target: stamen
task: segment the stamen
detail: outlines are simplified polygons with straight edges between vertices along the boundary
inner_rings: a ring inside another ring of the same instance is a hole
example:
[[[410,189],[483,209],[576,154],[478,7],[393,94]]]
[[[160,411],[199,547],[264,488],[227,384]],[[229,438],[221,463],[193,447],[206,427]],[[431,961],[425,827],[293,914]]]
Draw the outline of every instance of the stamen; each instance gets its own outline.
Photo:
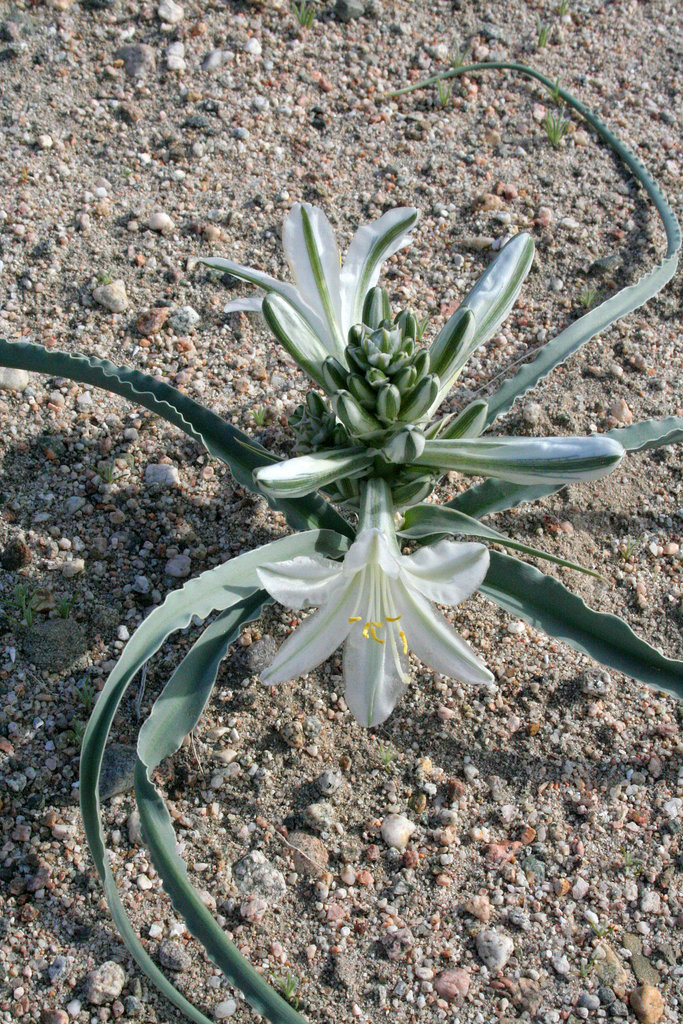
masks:
[[[362,621],[362,617],[358,616],[350,616],[348,620],[351,624]]]
[[[362,636],[367,639],[368,637],[369,639],[369,633],[371,626],[371,624],[368,620],[363,628],[362,632]]]
[[[380,621],[372,621],[372,625],[376,628],[381,628],[382,626],[382,622]]]
[[[406,636],[404,632],[400,630],[399,635],[403,644],[403,653],[407,655],[409,650]]]
[[[400,615],[393,617],[386,616],[386,621],[389,622],[396,622],[398,621],[403,617]]]
[[[380,644],[384,644],[386,642],[381,639],[376,635],[374,623],[370,629],[370,634],[373,640]]]

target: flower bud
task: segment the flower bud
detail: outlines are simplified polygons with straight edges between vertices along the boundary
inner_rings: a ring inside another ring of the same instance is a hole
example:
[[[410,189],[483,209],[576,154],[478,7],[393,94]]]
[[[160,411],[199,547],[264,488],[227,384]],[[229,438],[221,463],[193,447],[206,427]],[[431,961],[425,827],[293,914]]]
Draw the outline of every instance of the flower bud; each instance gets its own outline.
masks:
[[[375,417],[371,416],[349,392],[343,390],[335,397],[336,415],[351,435],[355,437],[369,439],[382,433],[382,425]]]
[[[372,412],[375,408],[376,400],[376,395],[375,391],[366,381],[365,377],[358,374],[349,374],[347,381],[347,386],[352,395],[367,409]]]
[[[380,287],[374,287],[367,294],[364,302],[362,315],[363,323],[374,330],[380,326],[383,321],[388,321],[391,315],[389,298],[385,289]]]
[[[437,376],[433,374],[423,378],[417,386],[404,398],[400,412],[400,419],[411,422],[419,420],[422,416],[426,415],[437,398],[439,387],[439,381]]]
[[[389,442],[383,447],[382,452],[386,459],[390,462],[401,464],[405,463],[410,464],[422,454],[425,446],[425,438],[423,433],[419,428],[412,425],[406,425],[403,429],[393,436]]]
[[[397,418],[401,403],[401,393],[392,383],[381,388],[377,394],[376,411],[378,418],[386,423],[393,423]]]
[[[325,385],[332,394],[346,388],[347,372],[340,362],[330,356],[323,361],[322,370]]]

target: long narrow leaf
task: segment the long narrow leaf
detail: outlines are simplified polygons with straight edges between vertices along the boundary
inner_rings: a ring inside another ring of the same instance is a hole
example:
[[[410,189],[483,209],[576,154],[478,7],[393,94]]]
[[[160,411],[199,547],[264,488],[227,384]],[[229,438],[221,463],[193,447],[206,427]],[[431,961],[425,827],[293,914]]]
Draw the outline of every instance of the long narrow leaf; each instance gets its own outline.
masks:
[[[674,443],[683,442],[683,417],[671,416],[663,419],[639,422],[624,428],[619,428],[608,431],[606,435],[619,442],[627,451],[636,452],[663,447]]]
[[[238,631],[260,608],[266,593],[259,590],[249,599],[235,606],[209,626],[178,667],[157,700],[149,717],[141,729],[138,741],[138,760],[135,773],[135,791],[140,813],[142,832],[156,868],[177,912],[181,914],[190,932],[201,942],[212,962],[222,970],[231,983],[239,988],[256,1011],[276,1023],[302,1024],[302,1018],[272,989],[226,937],[190,882],[185,864],[175,850],[177,841],[170,816],[162,798],[152,782],[152,772],[161,761],[178,749],[186,735],[194,729],[211,694],[220,662]]]
[[[683,698],[683,661],[670,659],[638,637],[622,619],[612,614],[594,611],[558,581],[540,572],[529,564],[499,552],[491,551],[489,572],[479,590],[505,610],[608,667],[615,669],[653,687]]]
[[[420,504],[407,510],[404,517],[404,524],[399,533],[404,537],[430,543],[438,540],[440,536],[454,534],[465,536],[475,536],[495,542],[500,545],[601,579],[600,574],[579,564],[517,541],[498,531],[455,509],[431,504]]]
[[[288,497],[305,495],[324,487],[341,478],[351,479],[363,472],[370,466],[373,460],[373,455],[363,448],[324,451],[297,457],[257,471],[256,477],[260,486],[266,493]]]
[[[639,307],[659,292],[676,272],[681,241],[680,225],[669,203],[657,184],[641,162],[602,122],[594,113],[570,93],[536,70],[521,64],[497,61],[460,66],[386,95],[390,98],[430,86],[441,80],[464,74],[495,69],[509,70],[539,81],[549,90],[558,94],[566,104],[578,112],[595,130],[646,190],[662,220],[667,240],[666,254],[662,261],[634,285],[626,287],[572,324],[543,347],[532,362],[525,365],[489,399],[489,424],[511,407],[514,402],[532,388],[552,369],[563,362],[589,340],[620,318]]]
[[[124,397],[156,413],[201,443],[209,453],[225,463],[242,486],[262,494],[253,482],[253,471],[259,467],[278,462],[277,458],[247,435],[169,384],[136,370],[117,366],[109,361],[92,356],[73,355],[60,351],[48,350],[42,346],[24,342],[9,342],[0,338],[0,365],[63,377],[93,385]],[[292,526],[297,529],[324,528],[351,535],[350,528],[341,515],[320,496],[310,496],[303,499],[274,499],[271,495],[268,499],[271,507],[282,511]]]

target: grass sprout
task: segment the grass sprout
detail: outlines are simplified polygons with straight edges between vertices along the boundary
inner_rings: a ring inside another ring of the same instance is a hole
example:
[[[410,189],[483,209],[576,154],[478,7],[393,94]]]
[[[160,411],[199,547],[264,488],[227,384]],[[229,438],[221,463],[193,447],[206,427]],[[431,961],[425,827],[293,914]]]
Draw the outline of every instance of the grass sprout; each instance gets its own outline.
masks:
[[[23,618],[23,623],[29,628],[32,626],[35,619],[37,597],[35,593],[31,593],[28,588],[23,584],[17,584],[14,591],[13,600],[14,606],[21,614]]]
[[[548,93],[556,107],[560,108],[564,108],[564,102],[559,91],[560,81],[557,77],[552,88],[546,87]]]
[[[381,744],[379,746],[379,751],[381,764],[385,771],[390,771],[392,763],[397,757],[398,753],[392,749],[389,745],[385,746]]]
[[[301,0],[297,5],[296,1],[292,3],[292,9],[301,28],[307,29],[311,27],[315,19],[315,11],[313,5],[306,0]]]
[[[562,113],[554,114],[548,111],[544,119],[543,123],[548,139],[554,148],[558,148],[561,142],[568,130],[570,122]]]
[[[579,296],[579,300],[582,306],[588,309],[594,305],[598,296],[598,289],[593,285],[586,284]]]
[[[558,6],[557,10],[558,16],[562,17],[569,13],[569,4],[568,0],[561,0]]]
[[[544,48],[548,42],[550,31],[550,25],[542,23],[540,17],[538,14],[536,17],[537,45],[538,49]]]
[[[438,96],[439,104],[441,108],[445,108],[450,104],[452,96],[452,84],[441,79],[437,82]]]
[[[620,553],[620,557],[625,561],[629,561],[639,548],[642,538],[643,537],[632,538],[627,536],[624,541]]]
[[[260,427],[264,427],[266,420],[266,411],[265,407],[261,406],[253,410],[252,410],[251,414],[256,425]]]
[[[297,993],[300,986],[300,980],[298,976],[292,972],[288,972],[288,974],[284,977],[276,979],[280,991],[285,999],[293,1006],[295,1010],[298,1010],[300,1001]]]
[[[67,596],[66,594],[56,599],[56,608],[59,615],[62,619],[67,619],[73,610],[76,600],[74,595]]]

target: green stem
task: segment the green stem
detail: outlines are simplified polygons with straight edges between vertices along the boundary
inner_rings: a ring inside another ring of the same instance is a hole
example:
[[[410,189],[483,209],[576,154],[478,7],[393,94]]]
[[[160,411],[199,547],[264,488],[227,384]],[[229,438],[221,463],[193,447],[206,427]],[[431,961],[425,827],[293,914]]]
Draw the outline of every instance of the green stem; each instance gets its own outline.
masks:
[[[359,532],[369,529],[379,529],[385,534],[390,543],[398,549],[398,543],[396,539],[394,516],[394,510],[390,485],[386,480],[374,477],[363,481],[361,485],[361,494]]]

